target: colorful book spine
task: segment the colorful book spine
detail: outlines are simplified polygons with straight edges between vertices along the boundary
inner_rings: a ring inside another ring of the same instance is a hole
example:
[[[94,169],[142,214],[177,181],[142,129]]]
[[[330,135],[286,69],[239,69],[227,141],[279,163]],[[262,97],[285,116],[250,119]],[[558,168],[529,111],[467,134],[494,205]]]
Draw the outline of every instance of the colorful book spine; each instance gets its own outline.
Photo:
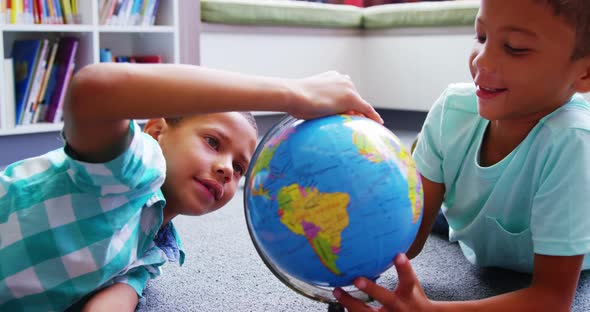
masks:
[[[61,2],[62,13],[64,22],[66,24],[74,24],[74,22],[70,0],[58,0],[58,2]]]
[[[63,103],[64,103],[68,87],[69,87],[69,83],[74,73],[74,71],[76,66],[77,65],[73,62],[69,64],[66,75],[64,79],[64,85],[60,93],[59,100],[54,118],[54,123],[62,121],[63,117]]]
[[[15,120],[19,125],[24,114],[24,111],[31,87],[31,82],[34,71],[34,67],[41,45],[41,40],[16,40],[13,44],[12,56],[14,64],[15,98],[16,105],[15,110]]]
[[[61,5],[60,0],[53,0],[53,4],[56,16],[54,18],[57,24],[64,24]]]
[[[112,62],[112,53],[110,49],[102,48],[100,50],[100,56],[99,54],[100,61],[101,63],[106,62]]]
[[[44,73],[46,68],[47,57],[49,49],[49,40],[45,39],[41,41],[41,47],[37,56],[35,63],[34,69],[34,73],[31,77],[31,86],[25,106],[23,109],[23,116],[19,123],[25,125],[33,123],[34,109],[35,105],[36,107],[36,102],[42,82]]]
[[[63,97],[69,81],[68,76],[74,62],[79,42],[78,38],[70,37],[65,37],[60,39],[54,66],[56,67],[56,84],[51,96],[48,106],[46,121],[56,123],[61,121],[60,113],[63,105]]]
[[[37,123],[41,120],[45,120],[45,116],[47,109],[47,103],[43,100],[45,99],[45,95],[48,91],[49,79],[53,76],[55,80],[55,75],[51,75],[54,72],[53,67],[58,46],[59,46],[57,42],[54,42],[52,45],[51,51],[48,58],[47,64],[42,83],[36,102],[34,109],[33,123]]]

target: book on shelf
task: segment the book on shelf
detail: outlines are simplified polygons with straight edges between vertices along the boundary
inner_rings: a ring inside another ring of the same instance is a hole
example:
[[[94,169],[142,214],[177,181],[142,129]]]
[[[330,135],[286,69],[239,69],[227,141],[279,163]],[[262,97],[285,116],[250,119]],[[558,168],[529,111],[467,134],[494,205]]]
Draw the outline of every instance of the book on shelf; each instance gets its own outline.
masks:
[[[0,23],[13,24],[72,24],[80,22],[79,10],[79,5],[78,0],[0,0],[0,14],[1,12]]]
[[[47,102],[45,99],[45,94],[51,94],[51,91],[47,92],[50,79],[52,77],[51,73],[54,72],[53,67],[58,46],[59,46],[58,42],[54,42],[52,45],[51,51],[48,58],[46,68],[43,77],[41,86],[37,97],[35,106],[33,108],[34,114],[33,119],[33,123],[36,123],[40,121],[45,117],[47,109]],[[55,75],[53,75],[53,79],[55,80]]]
[[[141,63],[163,63],[162,55],[142,55],[122,56],[124,55],[113,56],[111,50],[107,48],[100,48],[100,62],[106,62]]]
[[[32,77],[34,74],[37,60],[41,47],[41,40],[16,40],[13,45],[12,54],[14,75],[15,93],[15,104],[16,120],[17,124],[21,124],[26,104],[31,88]]]
[[[0,99],[0,129],[9,129],[14,128],[15,124],[15,109],[14,86],[13,58],[3,59],[4,73],[2,79],[4,86],[2,97]]]
[[[75,61],[74,61],[78,46],[79,41],[78,38],[72,37],[64,37],[59,40],[59,46],[55,58],[54,67],[56,72],[55,77],[55,87],[51,92],[47,106],[47,112],[44,120],[49,122],[56,123],[61,121],[62,115],[63,103],[68,86],[75,67]]]
[[[75,60],[79,39],[74,37],[63,37],[52,43],[49,39],[29,40],[15,40],[13,47],[15,105],[15,120],[17,125],[23,125],[46,121],[54,123],[61,121],[61,111],[67,88],[75,67]]]
[[[34,63],[33,71],[30,78],[30,89],[27,95],[27,98],[23,105],[21,116],[19,123],[24,125],[33,123],[34,107],[37,106],[36,102],[46,68],[48,51],[50,48],[48,39],[42,39],[40,42],[40,47]]]
[[[154,25],[156,16],[157,14],[160,0],[100,0],[99,5],[99,21],[101,25],[130,26],[149,26]]]

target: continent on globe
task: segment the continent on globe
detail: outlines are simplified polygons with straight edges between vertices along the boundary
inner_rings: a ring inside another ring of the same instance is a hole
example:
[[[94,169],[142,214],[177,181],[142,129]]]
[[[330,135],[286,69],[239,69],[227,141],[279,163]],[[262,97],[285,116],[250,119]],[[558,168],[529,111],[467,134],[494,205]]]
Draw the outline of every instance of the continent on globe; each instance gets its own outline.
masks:
[[[422,202],[423,194],[423,190],[421,180],[417,171],[415,163],[408,152],[404,149],[400,149],[397,154],[399,159],[404,163],[406,171],[406,176],[408,184],[409,192],[409,197],[411,204],[413,218],[412,222],[415,223],[420,219],[422,212],[423,203]]]
[[[413,217],[412,223],[416,223],[421,216],[422,210],[422,204],[421,200],[423,191],[420,179],[413,160],[408,152],[399,146],[402,146],[400,142],[396,142],[390,137],[382,135],[379,139],[372,138],[365,133],[360,132],[353,127],[351,127],[353,131],[352,138],[352,143],[357,147],[360,154],[369,161],[375,163],[380,163],[393,158],[386,156],[390,153],[394,153],[402,163],[397,165],[403,170],[408,182],[408,195],[410,200]],[[418,192],[419,196],[415,196]]]
[[[270,163],[273,157],[275,152],[282,142],[286,140],[289,136],[291,134],[296,130],[294,129],[289,129],[276,137],[271,139],[267,144],[267,146],[261,153],[258,157],[259,159],[255,164],[252,170],[251,174],[255,176],[259,172],[263,170],[268,169]]]
[[[278,201],[279,207],[278,212],[281,222],[295,234],[305,236],[316,254],[319,256],[321,263],[333,273],[337,275],[341,274],[336,265],[342,240],[341,233],[349,225],[349,217],[346,209],[350,200],[347,193],[320,193],[316,187],[303,187],[297,184],[292,184],[280,189],[278,195]]]

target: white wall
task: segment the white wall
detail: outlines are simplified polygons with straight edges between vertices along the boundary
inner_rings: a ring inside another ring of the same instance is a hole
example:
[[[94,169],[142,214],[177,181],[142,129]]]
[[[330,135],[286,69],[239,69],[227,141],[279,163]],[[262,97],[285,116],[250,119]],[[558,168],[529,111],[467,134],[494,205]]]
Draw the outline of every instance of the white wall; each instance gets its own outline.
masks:
[[[373,105],[377,107],[419,111],[427,111],[442,92],[451,83],[472,81],[468,66],[468,57],[473,45],[473,32],[472,27],[454,28],[444,29],[411,29],[391,30],[379,32],[370,32],[365,36],[363,44],[363,59],[362,84],[360,90],[365,98]]]
[[[377,31],[247,26],[214,25],[204,23],[201,35],[201,65],[209,67],[238,71],[244,73],[288,77],[302,77],[329,70],[335,70],[350,75],[362,96],[377,108],[428,111],[432,104],[449,83],[471,81],[467,64],[473,41],[473,31],[471,27],[405,29]]]
[[[357,61],[361,58],[362,40],[359,30],[349,30],[267,27],[251,26],[237,26],[204,24],[201,34],[201,65],[207,67],[237,71],[244,73],[291,78],[299,78],[331,70],[335,70],[350,75],[355,84],[360,84],[362,64]]]

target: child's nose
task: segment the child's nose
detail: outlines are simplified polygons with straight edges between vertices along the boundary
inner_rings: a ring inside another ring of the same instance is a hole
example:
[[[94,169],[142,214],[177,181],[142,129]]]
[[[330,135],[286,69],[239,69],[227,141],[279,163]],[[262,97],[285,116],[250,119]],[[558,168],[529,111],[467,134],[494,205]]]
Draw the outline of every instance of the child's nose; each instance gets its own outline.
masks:
[[[475,67],[479,73],[495,73],[495,63],[493,53],[489,47],[483,46],[477,53],[472,63],[473,67]]]
[[[233,169],[232,166],[231,161],[225,160],[220,160],[220,161],[216,163],[214,169],[217,174],[222,177],[224,183],[225,182],[226,183],[230,181],[233,173]]]

